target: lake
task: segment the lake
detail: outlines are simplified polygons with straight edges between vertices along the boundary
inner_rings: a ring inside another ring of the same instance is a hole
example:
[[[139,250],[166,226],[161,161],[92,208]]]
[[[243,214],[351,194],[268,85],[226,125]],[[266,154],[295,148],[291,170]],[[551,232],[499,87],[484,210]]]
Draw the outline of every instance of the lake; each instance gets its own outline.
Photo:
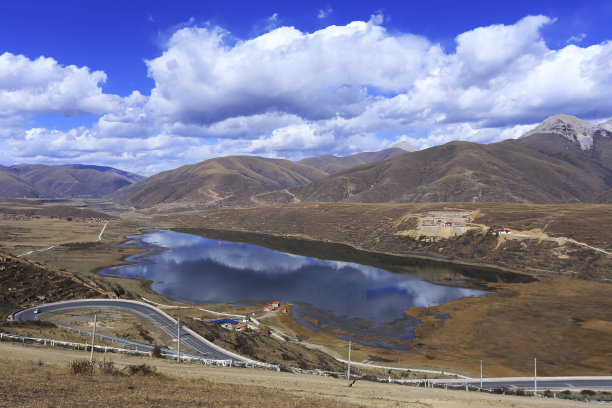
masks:
[[[425,307],[467,296],[480,296],[487,292],[480,290],[440,285],[424,281],[422,275],[433,272],[434,265],[422,266],[422,261],[410,271],[399,273],[361,264],[299,256],[245,243],[214,240],[195,235],[163,230],[150,230],[141,235],[130,236],[126,245],[148,248],[148,252],[127,258],[132,264],[102,270],[101,274],[148,280],[152,281],[152,290],[174,299],[188,303],[215,303],[241,305],[260,304],[275,301],[293,305],[292,316],[301,323],[315,330],[333,331],[339,337],[356,341],[362,344],[395,349],[408,349],[407,342],[414,337],[414,328],[420,322],[402,312],[413,306]],[[443,266],[452,270],[452,264]]]

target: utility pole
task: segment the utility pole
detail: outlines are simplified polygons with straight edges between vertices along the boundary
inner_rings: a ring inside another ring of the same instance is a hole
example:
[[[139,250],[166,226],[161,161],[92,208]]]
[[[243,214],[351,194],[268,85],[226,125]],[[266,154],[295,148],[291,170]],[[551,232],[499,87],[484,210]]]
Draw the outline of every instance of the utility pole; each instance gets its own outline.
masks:
[[[483,386],[483,363],[481,359],[480,361],[480,386],[481,390]]]
[[[348,360],[347,380],[347,386],[351,387],[350,386],[350,371],[351,353],[351,341],[349,341],[349,345]]]
[[[178,317],[177,332],[177,342],[178,356],[177,361],[180,362],[180,317]]]
[[[537,395],[537,358],[534,358],[534,395]]]
[[[93,362],[94,346],[95,336],[96,332],[97,320],[97,314],[94,314],[94,328],[92,336],[91,350],[90,359],[90,366],[93,366]]]

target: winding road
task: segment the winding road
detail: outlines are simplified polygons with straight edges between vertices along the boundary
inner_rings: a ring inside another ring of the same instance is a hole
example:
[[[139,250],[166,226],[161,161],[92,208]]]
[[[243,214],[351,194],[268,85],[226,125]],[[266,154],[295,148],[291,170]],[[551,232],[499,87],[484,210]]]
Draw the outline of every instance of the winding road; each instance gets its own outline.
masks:
[[[141,315],[149,319],[174,338],[177,333],[177,321],[155,306],[138,301],[114,299],[83,299],[45,304],[21,310],[13,315],[14,320],[19,321],[38,320],[38,315],[44,313],[85,307],[114,308],[124,309]],[[605,391],[612,391],[612,376],[588,377],[537,377],[537,390],[580,390],[587,389]],[[215,345],[185,326],[181,326],[181,344],[189,347],[207,358],[219,360],[230,360],[238,362],[261,364]],[[482,378],[482,388],[486,389],[503,388],[517,388],[529,390],[534,390],[534,377],[510,377],[508,378]],[[426,381],[432,384],[460,387],[467,386],[480,388],[480,379],[464,377],[451,379],[431,379]],[[151,351],[153,347],[121,339],[125,344],[129,344],[143,351]],[[380,366],[350,362],[354,365],[373,368],[383,368]],[[422,383],[426,380],[399,380],[406,383]],[[437,373],[433,371],[407,368],[403,370],[419,371]],[[113,340],[112,338],[101,335],[97,337]],[[394,367],[383,367],[387,369],[398,369]],[[349,362],[342,360],[338,360],[345,363]]]
[[[38,320],[38,315],[48,312],[87,307],[118,308],[137,313],[149,319],[172,337],[177,337],[177,321],[161,310],[151,305],[141,302],[129,300],[107,299],[83,299],[45,304],[25,309],[15,313],[12,317],[17,321]],[[214,344],[187,327],[181,325],[181,345],[185,345],[208,358],[220,360],[229,360],[240,362],[255,363],[254,361],[224,349]],[[136,345],[139,350],[151,351],[153,347],[134,342],[129,345]],[[104,336],[99,336],[108,339],[112,338]],[[35,310],[40,311],[35,314]]]

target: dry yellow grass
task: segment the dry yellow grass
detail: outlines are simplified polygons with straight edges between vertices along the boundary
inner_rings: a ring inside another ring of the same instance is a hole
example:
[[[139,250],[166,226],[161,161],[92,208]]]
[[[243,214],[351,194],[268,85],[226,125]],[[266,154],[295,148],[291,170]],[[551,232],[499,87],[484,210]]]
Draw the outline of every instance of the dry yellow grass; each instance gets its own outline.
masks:
[[[205,366],[197,364],[179,364],[175,362],[148,358],[118,355],[112,357],[116,368],[120,370],[129,365],[149,364],[155,367],[159,376],[116,376],[99,374],[76,376],[69,372],[68,365],[71,361],[89,358],[89,353],[69,350],[26,346],[10,343],[0,342],[0,407],[71,407],[75,406],[134,407],[191,407],[195,406],[218,407],[345,407],[357,406],[378,407],[448,408],[487,407],[579,407],[584,403],[539,398],[506,396],[471,392],[421,388],[361,381],[348,389],[345,380],[311,375],[300,375],[256,369],[243,369]]]

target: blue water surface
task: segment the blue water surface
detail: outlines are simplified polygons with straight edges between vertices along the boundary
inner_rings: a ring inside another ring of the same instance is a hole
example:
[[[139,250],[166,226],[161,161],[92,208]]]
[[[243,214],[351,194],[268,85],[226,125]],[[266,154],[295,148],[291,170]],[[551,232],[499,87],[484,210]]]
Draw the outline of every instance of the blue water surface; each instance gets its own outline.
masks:
[[[414,273],[398,273],[360,264],[319,259],[289,254],[250,244],[213,240],[194,235],[164,230],[150,230],[141,235],[130,236],[129,244],[146,247],[150,251],[127,259],[134,264],[105,269],[102,274],[151,280],[153,290],[171,298],[188,303],[215,303],[252,304],[276,301],[293,305],[293,316],[303,324],[317,330],[324,326],[342,331],[341,337],[376,346],[403,349],[408,347],[405,343],[414,337],[414,327],[420,322],[402,312],[413,306],[426,307],[466,296],[481,296],[485,291],[432,284],[422,280]]]

